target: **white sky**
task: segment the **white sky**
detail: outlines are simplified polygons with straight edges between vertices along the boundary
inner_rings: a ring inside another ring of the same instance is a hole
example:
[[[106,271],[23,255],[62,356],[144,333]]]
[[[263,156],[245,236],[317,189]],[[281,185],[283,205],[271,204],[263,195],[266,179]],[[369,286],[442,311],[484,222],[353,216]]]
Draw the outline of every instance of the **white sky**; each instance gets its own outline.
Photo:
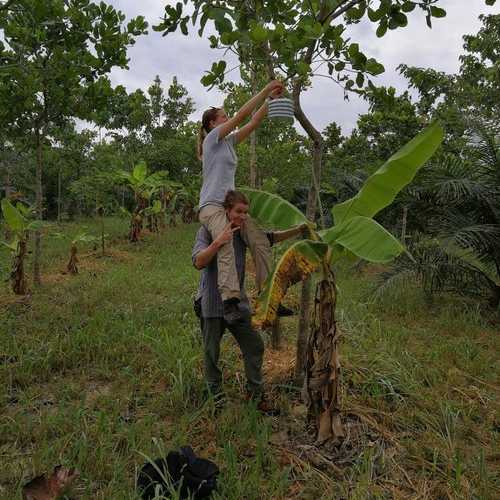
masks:
[[[441,0],[440,4],[447,12],[447,18],[433,20],[433,30],[427,28],[423,11],[417,8],[410,15],[408,28],[388,32],[381,40],[375,36],[376,23],[364,22],[351,27],[352,40],[358,42],[362,51],[369,57],[374,57],[385,66],[386,72],[376,79],[374,83],[393,86],[401,91],[407,89],[406,82],[395,70],[400,63],[422,67],[428,67],[449,73],[457,72],[459,65],[459,56],[462,52],[462,35],[477,33],[480,27],[479,14],[499,13],[499,6],[488,7],[483,0]],[[151,29],[151,25],[157,24],[167,3],[176,4],[163,0],[107,0],[113,5],[124,12],[128,18],[143,14],[150,25],[149,34],[138,39],[135,46],[129,49],[130,70],[113,70],[112,83],[124,85],[130,92],[140,87],[145,91],[158,73],[167,88],[174,74],[188,90],[197,108],[191,119],[198,120],[205,107],[222,104],[222,95],[215,89],[209,91],[201,85],[200,79],[204,72],[210,68],[212,62],[221,58],[221,54],[210,48],[208,39],[199,37],[191,24],[188,38],[177,32],[164,37]],[[313,85],[304,96],[302,102],[304,110],[318,129],[323,130],[331,121],[336,121],[346,134],[354,127],[359,113],[366,112],[367,104],[353,94],[349,101],[344,101],[342,90],[329,79],[316,77],[313,81]],[[238,79],[239,71],[233,71],[226,78]]]

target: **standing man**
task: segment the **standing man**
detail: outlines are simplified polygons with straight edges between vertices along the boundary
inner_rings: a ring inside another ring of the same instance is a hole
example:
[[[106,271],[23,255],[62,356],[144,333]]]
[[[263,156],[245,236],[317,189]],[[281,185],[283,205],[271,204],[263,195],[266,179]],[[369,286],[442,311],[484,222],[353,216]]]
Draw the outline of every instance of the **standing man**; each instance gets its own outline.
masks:
[[[192,254],[193,266],[202,271],[197,299],[201,306],[202,328],[204,351],[205,378],[210,392],[218,403],[224,403],[224,394],[221,386],[222,374],[218,366],[221,339],[226,327],[232,333],[242,352],[247,383],[247,399],[255,400],[260,411],[265,414],[272,415],[277,413],[266,400],[263,389],[262,367],[264,348],[264,344],[260,335],[251,325],[251,310],[245,291],[245,259],[247,246],[240,233],[248,215],[249,203],[245,195],[237,191],[228,191],[223,204],[228,222],[224,230],[213,240],[207,227],[201,226],[197,234]],[[238,304],[241,320],[229,323],[224,318],[223,301],[218,289],[217,278],[218,278],[217,255],[222,246],[233,245],[241,298]],[[304,230],[302,225],[287,231],[267,233],[270,244],[298,235]]]

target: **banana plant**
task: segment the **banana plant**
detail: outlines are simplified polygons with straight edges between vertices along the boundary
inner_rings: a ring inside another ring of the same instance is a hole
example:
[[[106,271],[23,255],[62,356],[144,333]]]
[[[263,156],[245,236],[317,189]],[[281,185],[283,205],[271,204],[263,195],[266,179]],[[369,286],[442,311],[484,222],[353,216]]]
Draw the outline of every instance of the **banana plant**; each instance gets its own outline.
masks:
[[[1,203],[2,212],[6,223],[13,237],[11,242],[0,241],[12,254],[13,260],[10,278],[12,289],[16,295],[25,295],[28,291],[24,265],[27,252],[27,245],[30,232],[38,230],[46,226],[42,221],[31,220],[35,215],[34,210],[30,207],[28,207],[19,202],[15,206],[5,197]]]
[[[83,232],[78,234],[71,240],[70,251],[70,258],[66,267],[68,273],[73,274],[78,274],[78,262],[79,264],[78,255],[78,246],[83,243],[93,243],[95,244],[100,241],[100,238]]]
[[[132,172],[121,171],[117,175],[118,180],[123,183],[133,191],[135,196],[136,204],[134,211],[130,214],[131,218],[129,237],[129,242],[135,242],[139,241],[143,225],[144,218],[147,214],[152,197],[159,192],[162,187],[169,183],[166,172],[158,172],[148,175],[147,165],[143,162],[139,162],[134,168]]]
[[[282,230],[300,224],[308,223],[309,233],[308,237],[292,245],[281,257],[272,271],[258,300],[254,322],[257,327],[269,327],[276,321],[278,308],[290,286],[306,279],[314,273],[318,274],[315,305],[312,317],[310,334],[305,355],[305,373],[304,392],[309,409],[309,416],[316,418],[317,442],[321,443],[331,438],[341,440],[344,434],[340,414],[340,387],[339,382],[340,368],[338,350],[339,333],[336,326],[335,309],[337,293],[333,265],[341,259],[353,257],[376,263],[387,263],[405,251],[404,246],[390,233],[373,219],[378,212],[392,203],[398,193],[411,182],[417,172],[434,153],[443,140],[443,128],[435,122],[424,130],[397,152],[369,178],[354,197],[333,207],[332,212],[335,226],[321,231],[316,231],[315,227],[299,209],[277,195],[250,189],[242,189],[250,199],[250,215],[261,223]]]
[[[181,218],[183,223],[188,224],[192,223],[196,217],[196,213],[195,209],[197,202],[198,192],[195,193],[190,187],[182,187],[177,194],[177,196],[181,206],[180,205]]]

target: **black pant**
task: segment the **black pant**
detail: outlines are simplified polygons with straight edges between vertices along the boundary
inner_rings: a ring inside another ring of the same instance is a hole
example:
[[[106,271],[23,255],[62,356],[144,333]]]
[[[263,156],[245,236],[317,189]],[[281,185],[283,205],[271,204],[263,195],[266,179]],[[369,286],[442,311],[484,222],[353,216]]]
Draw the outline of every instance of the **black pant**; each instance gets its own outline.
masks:
[[[201,319],[204,344],[204,355],[205,377],[211,392],[216,393],[221,392],[222,372],[218,367],[218,363],[220,352],[220,344],[222,336],[226,328],[230,331],[236,340],[241,350],[243,357],[248,391],[254,395],[262,392],[263,379],[262,378],[262,368],[264,348],[264,343],[259,333],[252,328],[250,317],[243,322],[235,326],[230,326],[225,322],[223,318],[205,318]]]

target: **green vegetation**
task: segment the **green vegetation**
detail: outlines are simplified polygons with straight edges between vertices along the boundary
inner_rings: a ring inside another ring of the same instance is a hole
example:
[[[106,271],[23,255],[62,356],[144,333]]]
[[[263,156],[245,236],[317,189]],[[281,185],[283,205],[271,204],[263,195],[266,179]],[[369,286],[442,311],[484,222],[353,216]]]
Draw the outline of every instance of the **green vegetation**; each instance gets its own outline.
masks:
[[[224,341],[223,363],[229,403],[220,413],[204,395],[201,336],[191,304],[199,275],[190,260],[202,170],[194,151],[200,124],[193,121],[194,99],[174,75],[166,86],[157,75],[147,89],[128,90],[111,84],[110,71],[128,68],[127,50],[149,27],[142,16],[131,19],[107,3],[84,0],[0,0],[0,284],[0,428],[0,498],[15,499],[26,481],[60,463],[82,471],[73,491],[76,498],[137,499],[133,484],[144,459],[186,443],[221,466],[220,488],[215,499],[353,498],[491,499],[500,497],[498,466],[498,345],[500,290],[499,14],[483,15],[478,33],[465,35],[457,74],[399,64],[408,89],[377,87],[375,77],[385,71],[381,62],[364,54],[362,31],[349,28],[361,22],[375,26],[378,38],[419,19],[423,30],[447,15],[440,0],[315,0],[255,2],[195,0],[166,5],[164,16],[153,29],[167,35],[179,29],[184,35],[209,36],[210,46],[238,56],[241,83],[227,82],[226,60],[215,61],[200,79],[203,86],[223,91],[226,111],[231,115],[271,79],[281,78],[294,102],[296,124],[266,120],[238,150],[237,185],[247,187],[253,217],[277,229],[305,223],[309,230],[303,241],[276,246],[276,266],[261,298],[255,297],[257,323],[276,326],[275,309],[283,299],[296,308],[300,319],[282,319],[280,351],[267,348],[265,366],[271,397],[282,410],[280,418],[265,419],[243,397],[244,376],[233,340]],[[369,103],[348,136],[335,121],[320,132],[300,104],[319,75],[342,87],[346,100],[355,93]]]
[[[347,437],[341,448],[314,449],[314,432],[305,425],[305,412],[289,382],[293,371],[295,336],[294,319],[282,321],[284,344],[280,352],[266,351],[265,369],[272,395],[284,413],[277,419],[262,418],[243,398],[244,373],[238,350],[231,338],[225,340],[223,350],[224,383],[231,402],[216,417],[212,405],[203,401],[202,354],[198,326],[190,301],[199,277],[189,257],[196,226],[180,226],[133,245],[126,243],[126,220],[106,220],[112,243],[104,259],[99,252],[81,255],[79,276],[60,275],[67,259],[67,244],[52,238],[45,254],[51,257],[44,285],[32,299],[16,300],[4,293],[0,298],[2,321],[0,328],[1,380],[0,452],[4,466],[0,474],[0,498],[15,498],[26,480],[58,463],[77,467],[82,472],[73,489],[79,499],[134,499],[134,477],[145,456],[158,457],[161,450],[191,442],[201,454],[215,460],[223,470],[217,498],[361,498],[422,494],[427,498],[497,498],[500,486],[495,466],[499,424],[494,409],[498,376],[498,325],[472,302],[443,298],[439,305],[430,308],[417,288],[398,300],[376,303],[367,295],[375,270],[369,267],[359,274],[347,266],[338,270],[337,279],[340,290],[337,317],[341,334],[343,409]],[[81,226],[64,224],[62,229],[74,234]],[[97,232],[98,225],[85,220],[89,232]],[[297,290],[292,290],[291,303],[298,302]]]

